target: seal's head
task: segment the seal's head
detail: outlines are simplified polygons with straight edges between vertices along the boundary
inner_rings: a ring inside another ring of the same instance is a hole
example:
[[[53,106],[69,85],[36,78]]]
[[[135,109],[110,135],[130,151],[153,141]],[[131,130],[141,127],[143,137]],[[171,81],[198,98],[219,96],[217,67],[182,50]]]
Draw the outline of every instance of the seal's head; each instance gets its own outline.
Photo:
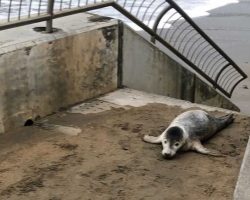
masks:
[[[172,158],[176,153],[184,144],[185,143],[184,138],[184,134],[182,129],[176,126],[172,127],[171,127],[166,131],[165,136],[162,141],[163,150],[162,151],[162,155],[166,158]]]

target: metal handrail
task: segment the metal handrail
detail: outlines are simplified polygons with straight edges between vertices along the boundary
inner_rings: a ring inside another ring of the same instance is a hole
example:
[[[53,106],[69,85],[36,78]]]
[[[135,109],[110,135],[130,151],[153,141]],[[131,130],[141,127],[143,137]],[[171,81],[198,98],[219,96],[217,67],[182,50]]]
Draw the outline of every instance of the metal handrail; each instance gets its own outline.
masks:
[[[36,11],[32,11],[32,3],[36,0],[31,0],[27,6],[28,12],[22,16],[23,10],[24,2],[21,0],[18,9],[18,16],[11,18],[13,0],[9,0],[9,4],[6,8],[8,12],[5,23],[0,24],[0,30],[11,28],[43,21],[46,21],[46,32],[50,34],[53,30],[53,19],[78,13],[111,6],[124,15],[140,27],[151,36],[151,42],[155,43],[156,41],[170,50],[193,69],[227,97],[231,97],[236,86],[247,77],[247,76],[233,60],[198,26],[194,22],[173,0],[139,0],[131,2],[131,0],[63,0],[48,0],[44,2],[40,0],[38,5]],[[4,6],[0,0],[0,10]],[[151,20],[155,23],[150,24]]]

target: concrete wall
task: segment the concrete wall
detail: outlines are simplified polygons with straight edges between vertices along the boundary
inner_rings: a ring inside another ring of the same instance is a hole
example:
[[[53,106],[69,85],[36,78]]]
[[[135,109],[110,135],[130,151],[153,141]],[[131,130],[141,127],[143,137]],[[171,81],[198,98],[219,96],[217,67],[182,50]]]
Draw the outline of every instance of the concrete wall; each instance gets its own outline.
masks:
[[[123,84],[128,87],[131,88],[157,94],[164,95],[197,103],[234,110],[240,110],[226,98],[198,78],[194,74],[183,67],[177,62],[161,51],[156,47],[144,39],[135,32],[126,26],[124,26],[123,35],[123,57],[122,61],[123,71]]]
[[[0,133],[14,126],[23,125],[26,120],[38,116],[44,116],[52,113],[63,107],[83,101],[114,90],[117,88],[117,74],[118,40],[118,25],[109,26],[68,35],[57,33],[58,39],[46,40],[37,44],[32,43],[24,48],[16,49],[0,54]]]
[[[38,33],[24,27],[20,27],[23,36],[18,38],[19,33],[17,29],[8,33],[0,32],[0,36],[3,36],[5,46],[0,46],[0,134],[13,127],[23,125],[27,119],[34,119],[38,116],[44,116],[57,111],[60,109],[114,90],[121,84],[135,89],[163,95],[198,103],[236,110],[238,109],[233,104],[195,76],[195,75],[184,68],[178,63],[126,26],[119,27],[116,20],[101,22],[91,22],[88,15],[75,16],[67,17],[68,20],[63,19],[56,26],[63,30],[49,35]],[[22,44],[20,38],[28,40]],[[82,19],[84,23],[78,19]]]

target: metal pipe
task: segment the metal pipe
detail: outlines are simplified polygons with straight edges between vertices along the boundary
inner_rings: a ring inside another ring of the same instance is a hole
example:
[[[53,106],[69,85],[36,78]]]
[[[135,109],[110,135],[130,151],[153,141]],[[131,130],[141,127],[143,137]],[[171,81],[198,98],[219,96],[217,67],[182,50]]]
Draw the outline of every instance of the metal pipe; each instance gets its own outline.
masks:
[[[53,16],[54,4],[54,0],[48,0],[47,11],[47,13],[50,17],[50,19],[46,21],[46,33],[52,33],[53,31]]]
[[[156,19],[153,26],[152,30],[156,33],[157,31],[158,26],[161,20],[164,16],[172,7],[168,5],[168,6],[165,7],[160,13]],[[152,37],[151,40],[152,43],[155,43],[155,38]]]
[[[221,69],[217,75],[215,79],[215,82],[218,83],[219,79],[220,76],[225,69],[231,65],[229,62],[228,64],[227,64],[221,68]]]

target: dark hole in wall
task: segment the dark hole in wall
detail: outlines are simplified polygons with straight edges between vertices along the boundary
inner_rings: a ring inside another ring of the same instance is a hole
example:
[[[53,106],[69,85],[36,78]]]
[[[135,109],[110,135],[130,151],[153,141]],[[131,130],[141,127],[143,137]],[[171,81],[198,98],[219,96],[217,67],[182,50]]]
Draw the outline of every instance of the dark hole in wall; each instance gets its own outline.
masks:
[[[29,119],[25,121],[24,126],[32,126],[34,123],[35,122],[31,119]]]

